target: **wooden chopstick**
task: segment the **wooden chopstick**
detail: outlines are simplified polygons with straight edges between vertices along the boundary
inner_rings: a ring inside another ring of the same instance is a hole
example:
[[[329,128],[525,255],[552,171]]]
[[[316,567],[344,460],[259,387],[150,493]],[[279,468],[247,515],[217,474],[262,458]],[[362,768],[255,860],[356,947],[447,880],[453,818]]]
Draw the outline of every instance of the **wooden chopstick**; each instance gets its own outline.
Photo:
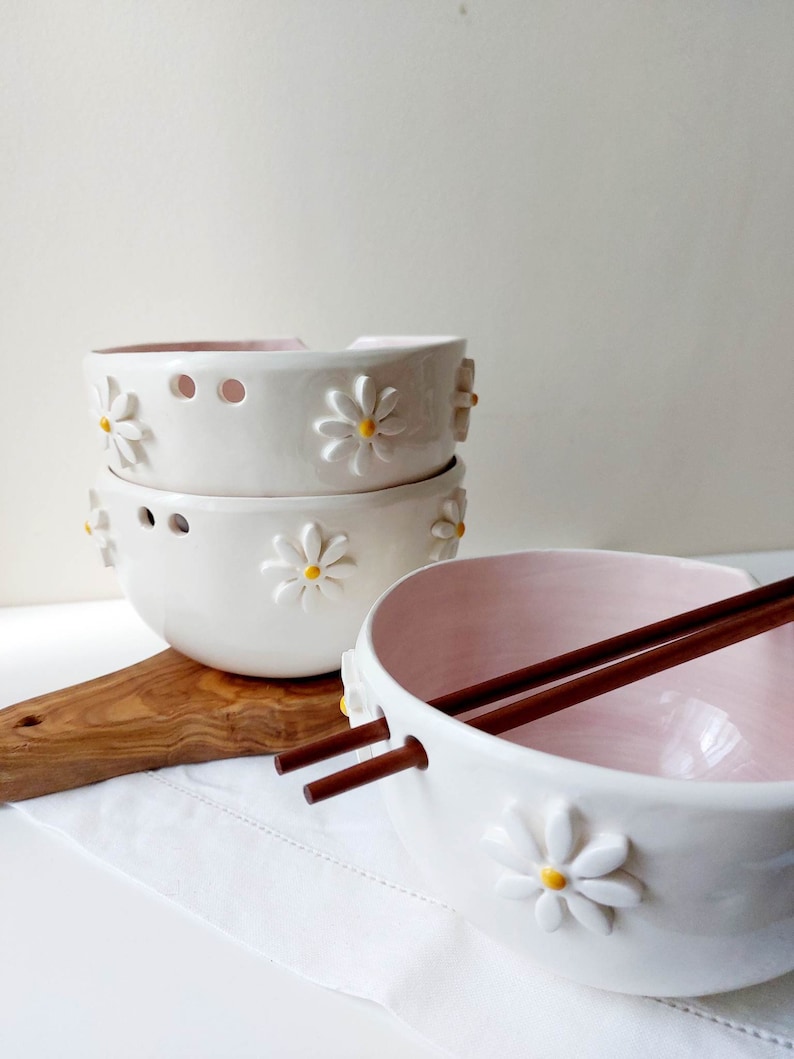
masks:
[[[456,715],[508,697],[607,663],[624,655],[654,646],[732,615],[744,613],[762,604],[794,594],[794,576],[711,603],[565,653],[474,685],[429,700],[429,705],[451,715]],[[382,723],[373,722],[277,755],[275,759],[276,770],[282,774],[389,738],[388,724],[381,718]]]
[[[794,578],[765,587],[777,591],[758,594],[759,590],[744,594],[744,598],[755,596],[755,603],[734,610],[732,614],[696,627],[675,638],[599,669],[479,716],[465,723],[489,734],[497,735],[668,669],[766,632],[794,620],[794,597],[791,590]],[[404,746],[304,786],[306,800],[311,803],[416,765],[419,756],[416,746],[409,756]],[[377,775],[373,775],[372,761],[381,763]],[[427,759],[422,747],[425,765]]]
[[[312,782],[304,786],[304,794],[308,803],[313,804],[409,768],[426,769],[428,764],[427,755],[420,741],[409,735],[403,745],[386,753],[371,758]]]
[[[389,728],[385,716],[372,721],[326,737],[300,747],[296,747],[282,752],[275,756],[274,763],[277,772],[281,775],[343,753],[365,747],[389,738]]]
[[[508,697],[607,663],[623,656],[654,646],[736,614],[746,613],[766,603],[794,595],[794,576],[673,616],[565,653],[429,700],[428,704],[450,715],[456,715]]]
[[[625,659],[476,717],[466,723],[482,731],[497,735],[561,710],[618,689],[647,677],[761,634],[794,620],[794,597],[765,602],[750,613],[741,612],[664,644],[633,655]]]

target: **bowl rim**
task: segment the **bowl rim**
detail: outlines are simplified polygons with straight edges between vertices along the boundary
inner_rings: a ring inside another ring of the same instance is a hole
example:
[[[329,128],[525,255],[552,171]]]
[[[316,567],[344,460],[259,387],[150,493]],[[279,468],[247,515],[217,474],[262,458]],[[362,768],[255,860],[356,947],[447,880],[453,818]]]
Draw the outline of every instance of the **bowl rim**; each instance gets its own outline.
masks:
[[[291,363],[308,362],[313,358],[329,359],[336,361],[348,356],[354,361],[369,361],[396,354],[407,354],[458,346],[465,352],[467,339],[453,335],[417,335],[413,336],[362,336],[346,348],[306,347],[301,340],[291,336],[259,339],[211,340],[195,340],[136,343],[92,349],[85,357],[91,362],[97,358],[137,355],[158,357],[167,354],[207,356],[208,360],[237,353],[242,354],[246,361],[276,361],[287,357]]]
[[[459,455],[454,455],[444,467],[434,474],[376,489],[352,493],[292,495],[271,495],[251,496],[196,493],[147,485],[120,476],[113,468],[106,465],[100,469],[94,488],[100,492],[104,489],[124,492],[140,503],[147,501],[195,509],[201,505],[225,515],[311,508],[319,513],[341,507],[363,507],[368,509],[408,499],[424,499],[443,494],[446,489],[465,488],[466,465]]]
[[[562,779],[567,787],[581,786],[644,797],[649,800],[664,800],[672,804],[691,806],[694,802],[705,808],[733,809],[778,810],[794,807],[794,779],[753,781],[692,780],[648,775],[580,761],[522,745],[468,726],[460,720],[436,710],[404,688],[386,669],[379,659],[373,643],[373,624],[379,608],[389,595],[407,580],[426,574],[428,567],[422,567],[405,575],[389,587],[373,604],[360,630],[355,649],[359,674],[384,700],[395,691],[403,701],[398,712],[406,720],[416,717],[456,742],[482,749],[484,758],[504,762],[509,765],[526,765],[555,781],[556,787]],[[513,550],[485,555],[451,559],[445,563],[466,564],[487,561],[497,557],[523,556],[529,554],[605,555],[661,560],[746,575],[750,586],[758,583],[750,573],[738,567],[682,557],[613,549],[555,548]],[[389,720],[389,711],[379,700],[379,706]],[[367,669],[370,662],[376,668],[371,672]],[[432,751],[428,771],[432,767]]]

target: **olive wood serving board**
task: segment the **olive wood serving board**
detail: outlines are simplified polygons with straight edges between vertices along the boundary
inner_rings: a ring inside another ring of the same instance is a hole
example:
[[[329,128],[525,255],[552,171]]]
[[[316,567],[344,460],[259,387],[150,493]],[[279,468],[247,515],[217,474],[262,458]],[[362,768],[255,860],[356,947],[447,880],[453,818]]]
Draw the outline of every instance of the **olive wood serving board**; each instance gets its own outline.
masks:
[[[236,757],[275,753],[347,728],[347,721],[338,708],[343,686],[338,673],[307,679],[266,679],[233,675],[203,666],[170,648],[152,657],[117,672],[0,709],[0,801],[21,800],[73,788],[128,773],[169,766]]]

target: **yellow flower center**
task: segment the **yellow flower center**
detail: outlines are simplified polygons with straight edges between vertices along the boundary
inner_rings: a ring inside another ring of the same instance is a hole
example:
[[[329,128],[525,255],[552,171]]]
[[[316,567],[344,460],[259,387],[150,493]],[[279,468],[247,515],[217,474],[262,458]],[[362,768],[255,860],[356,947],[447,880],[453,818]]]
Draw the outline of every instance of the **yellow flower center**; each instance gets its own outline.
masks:
[[[109,419],[103,415],[99,421],[99,425],[101,429],[107,433],[109,433],[111,429],[111,425]]]
[[[349,714],[346,702],[344,695],[343,695],[340,700],[339,706],[341,711],[344,716],[349,716]]]
[[[87,519],[84,523],[84,529],[87,534],[91,535],[92,531],[91,526],[88,520]]]
[[[455,527],[455,534],[458,539],[462,538],[464,536],[466,529],[465,525],[463,521],[459,521]]]
[[[471,406],[473,407],[477,406],[479,399],[477,393],[471,393],[470,398],[471,402]]]
[[[321,575],[321,569],[315,565],[307,565],[303,571],[304,577],[308,580],[315,580]]]
[[[361,437],[369,439],[377,432],[377,424],[372,418],[368,418],[361,421],[358,426],[358,430]]]
[[[544,866],[539,873],[540,880],[545,887],[552,890],[562,890],[567,884],[567,880],[564,874],[549,866]]]

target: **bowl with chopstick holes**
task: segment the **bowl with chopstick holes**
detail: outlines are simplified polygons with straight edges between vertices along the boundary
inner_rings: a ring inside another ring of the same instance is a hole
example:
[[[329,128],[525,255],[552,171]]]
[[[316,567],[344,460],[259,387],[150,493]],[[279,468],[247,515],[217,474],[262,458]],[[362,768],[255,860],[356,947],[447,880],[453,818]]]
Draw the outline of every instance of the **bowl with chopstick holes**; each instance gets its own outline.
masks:
[[[121,478],[143,486],[217,496],[309,496],[370,491],[427,478],[440,473],[453,457],[456,443],[466,439],[471,409],[476,403],[473,360],[466,357],[466,341],[450,337],[385,337],[361,338],[343,350],[310,350],[297,338],[246,341],[161,343],[98,350],[85,357],[84,368],[91,395],[91,417],[108,466]]]
[[[666,557],[592,551],[540,551],[455,561],[414,572],[389,589],[372,608],[343,670],[353,726],[380,720],[387,737],[366,750],[373,758],[420,744],[425,758],[379,783],[395,828],[442,898],[491,936],[558,974],[603,989],[658,996],[709,994],[761,982],[794,969],[794,656],[794,627],[785,625],[494,736],[467,723],[495,709],[494,704],[452,716],[427,704],[447,693],[746,591],[754,585],[747,574],[730,568]]]
[[[100,473],[92,497],[92,513],[86,525],[107,564],[114,567],[122,590],[141,618],[176,650],[211,667],[248,676],[285,678],[314,676],[338,670],[342,652],[351,647],[373,601],[392,583],[417,567],[454,556],[465,526],[464,464],[456,457],[443,472],[422,481],[364,493],[307,497],[221,497],[154,489],[124,480],[106,468]]]

